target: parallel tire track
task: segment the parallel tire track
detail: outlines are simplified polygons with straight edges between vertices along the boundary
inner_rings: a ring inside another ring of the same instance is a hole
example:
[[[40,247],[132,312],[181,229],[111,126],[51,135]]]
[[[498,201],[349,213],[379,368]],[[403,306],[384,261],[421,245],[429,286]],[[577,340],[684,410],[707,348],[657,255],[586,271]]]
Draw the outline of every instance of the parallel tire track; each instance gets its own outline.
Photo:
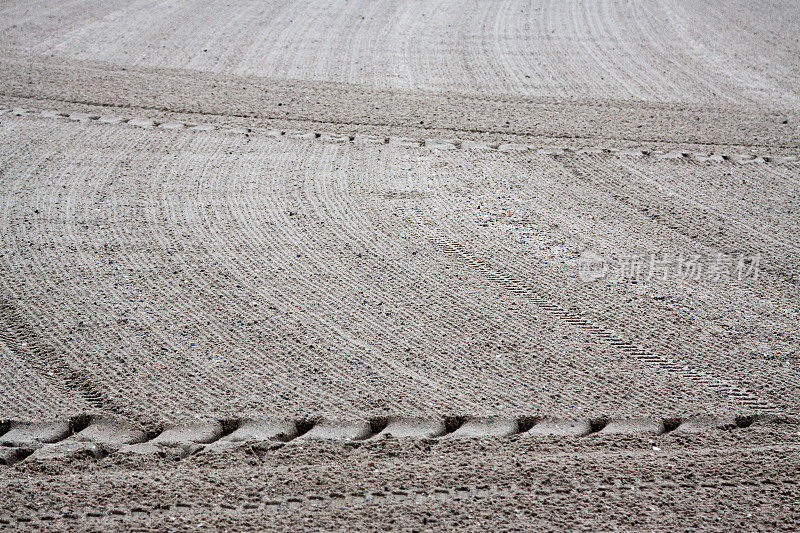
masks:
[[[459,219],[473,192],[486,201],[491,192],[510,201],[521,193],[505,193],[525,181],[489,181],[487,190],[451,176],[450,168],[478,158],[477,183],[495,167],[524,175],[531,166],[507,169],[508,162],[534,159],[527,155],[473,157],[450,142],[444,155],[428,144],[418,153],[362,138],[312,146],[278,131],[277,139],[203,133],[214,130],[175,131],[144,120],[108,128],[114,135],[94,143],[100,120],[75,115],[76,125],[58,124],[57,158],[28,178],[17,178],[8,197],[16,239],[8,267],[22,290],[7,289],[19,302],[28,299],[42,316],[54,315],[59,295],[77,313],[97,295],[100,312],[78,340],[59,323],[33,329],[64,343],[66,356],[86,352],[92,376],[111,380],[112,398],[129,393],[132,406],[158,402],[155,412],[182,405],[205,387],[209,393],[196,408],[206,413],[221,405],[238,412],[273,405],[288,413],[286,402],[313,390],[317,406],[344,405],[343,412],[355,412],[362,396],[359,388],[380,389],[374,370],[397,390],[380,399],[384,410],[426,410],[425,399],[434,402],[433,409],[491,407],[504,413],[523,404],[553,411],[557,403],[578,411],[601,403],[587,398],[609,392],[597,383],[612,383],[611,402],[633,398],[642,405],[660,401],[652,389],[615,373],[620,351],[652,368],[632,367],[643,379],[669,389],[653,370],[672,372],[685,383],[673,389],[680,405],[692,393],[685,380],[704,384],[749,409],[771,409],[724,380],[697,373],[682,364],[643,350],[635,328],[620,326],[626,315],[603,318],[604,330],[593,327],[579,315],[558,315],[557,278],[550,276],[548,288],[524,302],[505,293],[527,296],[518,271],[499,272],[488,264],[474,276],[442,259],[426,238],[440,230],[435,246],[461,259],[466,250],[454,250],[445,234],[490,234]],[[80,268],[74,281],[47,262],[47,254],[23,246],[34,239],[40,251],[77,248]],[[576,326],[583,331],[567,357],[559,357],[564,341]],[[40,288],[25,280],[30,267],[50,274]],[[580,357],[581,350],[593,348],[589,337],[606,339],[598,357]],[[284,329],[302,335],[277,347],[272,332]],[[152,361],[186,369],[166,378]],[[434,281],[415,282],[428,257]],[[482,289],[478,295],[459,290],[464,278]],[[115,338],[135,332],[140,340],[120,347]],[[3,125],[24,134],[27,121],[13,119]],[[656,344],[655,353],[680,353],[672,343]],[[219,348],[221,365],[205,364],[204,357]],[[133,323],[115,316],[116,310],[138,313]],[[125,392],[129,375],[147,386]],[[58,281],[77,282],[74,300]],[[378,300],[387,303],[396,318],[375,310]],[[380,360],[387,358],[414,370],[415,376]],[[126,162],[126,153],[135,145],[148,146]],[[490,252],[509,253],[506,238]],[[325,357],[331,349],[343,351],[341,361]],[[418,202],[432,211],[402,211]],[[415,301],[452,291],[440,301]],[[557,167],[558,161],[538,155],[539,162]],[[163,346],[170,350],[164,359],[152,358]],[[554,392],[555,375],[560,375],[565,387]],[[633,334],[634,344],[610,328]],[[118,367],[103,367],[110,358],[121,361]],[[11,175],[22,176],[23,159]],[[80,149],[65,150],[75,140]],[[464,398],[467,389],[480,395]],[[95,288],[86,279],[101,280]]]
[[[504,143],[476,141],[465,139],[432,139],[428,138],[410,139],[400,137],[390,136],[383,138],[383,143],[413,148],[474,150],[508,152],[532,152],[557,156],[564,156],[587,153],[624,158],[652,157],[670,159],[684,159],[710,164],[729,163],[742,165],[763,164],[796,165],[800,160],[797,155],[773,155],[766,153],[714,153],[671,149],[667,151],[644,148],[617,149],[596,147],[577,149],[567,146],[556,147],[550,146],[539,146],[523,143]],[[174,121],[164,122],[147,118],[87,113],[71,113],[54,110],[31,110],[23,108],[0,108],[0,118],[4,115],[60,120],[64,119],[101,124],[124,124],[142,128],[183,129],[199,132],[212,132],[217,131],[240,135],[255,135],[282,136],[326,142],[332,140],[339,142],[343,138],[351,143],[357,142],[358,136],[344,136],[334,133],[315,131],[306,131],[274,130],[244,127],[235,128],[206,123],[200,124]]]
[[[441,236],[433,239],[434,244],[444,253],[457,257],[491,281],[499,284],[511,292],[532,302],[552,315],[557,317],[574,326],[584,330],[599,340],[612,346],[638,361],[681,376],[696,383],[710,387],[723,396],[729,396],[746,407],[759,411],[769,411],[775,409],[772,404],[757,397],[753,392],[738,386],[731,381],[711,375],[693,368],[685,362],[660,355],[627,340],[601,325],[583,318],[580,312],[566,310],[540,294],[521,281],[495,269],[488,263],[469,251],[461,244],[451,239]]]
[[[31,362],[40,369],[43,375],[55,377],[62,381],[67,388],[76,392],[92,407],[113,412],[119,412],[116,406],[82,373],[71,367],[59,353],[43,341],[30,327],[12,302],[0,296],[0,322],[4,327],[0,332],[0,340],[14,352],[18,357]]]
[[[182,458],[202,452],[212,459],[245,449],[261,453],[288,445],[302,447],[314,442],[343,442],[356,445],[388,440],[416,441],[494,439],[505,439],[523,436],[533,439],[553,440],[598,437],[605,442],[640,437],[658,437],[678,430],[686,436],[750,428],[754,426],[797,425],[797,420],[775,415],[728,415],[718,416],[568,419],[533,416],[490,418],[459,416],[418,418],[398,416],[363,419],[285,418],[255,419],[251,418],[215,419],[199,419],[192,422],[155,424],[147,428],[124,419],[81,413],[70,418],[43,422],[14,420],[0,423],[0,465],[10,465],[26,460],[45,461],[83,457],[102,458],[111,454]]]

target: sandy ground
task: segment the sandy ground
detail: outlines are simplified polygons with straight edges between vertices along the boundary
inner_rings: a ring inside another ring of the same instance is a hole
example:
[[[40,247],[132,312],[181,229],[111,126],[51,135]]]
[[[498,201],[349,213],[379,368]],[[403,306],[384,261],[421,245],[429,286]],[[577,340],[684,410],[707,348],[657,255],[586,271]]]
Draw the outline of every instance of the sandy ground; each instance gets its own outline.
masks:
[[[444,529],[484,530],[488,528],[515,529],[668,530],[701,528],[705,530],[796,530],[798,519],[798,426],[797,422],[693,434],[676,431],[660,437],[599,437],[538,439],[522,435],[515,438],[459,441],[386,439],[367,443],[312,443],[266,447],[246,446],[224,453],[204,451],[178,462],[169,457],[120,457],[20,463],[13,476],[6,473],[0,478],[0,523],[18,528],[103,530],[125,528],[185,530],[205,529],[286,530],[304,529],[437,531]]]
[[[799,11],[791,2],[480,2],[241,2],[3,2],[0,15],[0,418],[0,463],[2,524],[35,528],[181,527],[421,529],[425,528],[754,529],[797,528],[798,369],[800,144]],[[332,442],[262,436],[220,451],[213,445],[249,420],[276,417],[312,434],[331,420],[361,421],[368,441],[344,442],[341,427]],[[415,429],[438,422],[446,435],[471,417],[495,417],[514,426],[504,437],[385,439],[386,418],[413,417]],[[635,258],[699,263],[700,272],[586,281],[581,269],[586,257],[601,257],[613,268]],[[86,415],[109,416],[146,428],[144,454],[87,438]],[[542,419],[574,419],[592,425],[590,436],[536,437],[529,426]],[[183,434],[179,443],[157,441],[172,424],[196,421],[216,427],[209,438]],[[697,415],[712,415],[728,422],[689,431]],[[614,434],[608,421],[636,421]],[[56,423],[57,431],[18,424]]]

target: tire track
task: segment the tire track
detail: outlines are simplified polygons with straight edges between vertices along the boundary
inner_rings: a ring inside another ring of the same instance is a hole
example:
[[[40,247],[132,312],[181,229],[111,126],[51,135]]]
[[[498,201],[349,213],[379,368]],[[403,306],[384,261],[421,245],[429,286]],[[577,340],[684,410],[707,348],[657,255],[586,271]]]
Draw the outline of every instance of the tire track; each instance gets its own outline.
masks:
[[[583,364],[570,361],[565,365],[549,357],[561,351],[557,330],[551,330],[548,322],[561,326],[534,307],[520,309],[512,298],[506,298],[504,291],[481,282],[472,289],[458,288],[465,281],[458,272],[452,272],[446,262],[442,267],[418,276],[433,286],[421,294],[435,294],[446,308],[452,308],[456,313],[452,318],[426,321],[433,328],[437,324],[458,324],[458,334],[475,341],[457,346],[454,359],[443,364],[439,372],[445,374],[461,371],[464,384],[476,379],[490,383],[501,379],[484,403],[505,390],[514,391],[513,401],[527,404],[526,395],[540,398],[538,402],[549,402],[554,399],[548,390],[548,382],[561,378],[569,382],[565,396],[585,409],[587,391],[591,391],[593,385],[592,370]],[[410,247],[416,251],[422,243],[426,243],[424,250],[435,258],[440,253],[428,243],[429,235],[422,211],[410,207],[416,203],[434,202],[430,210],[450,212],[449,204],[440,204],[442,191],[447,191],[453,185],[440,179],[440,172],[423,164],[411,174],[396,169],[407,169],[408,160],[404,152],[385,150],[380,165],[363,166],[356,175],[368,177],[372,195],[391,193],[393,209],[378,217],[379,210],[369,210],[369,218],[363,217],[365,226],[378,225],[385,234],[384,242],[393,242],[400,228],[411,233],[407,239]],[[453,332],[446,329],[440,331],[442,342],[451,339]],[[353,187],[363,186],[361,180],[350,179]],[[433,308],[441,303],[426,300],[425,305]],[[485,369],[483,374],[475,375],[475,368]],[[434,283],[438,279],[451,281]],[[403,217],[397,220],[398,211]],[[412,194],[397,191],[412,191]]]
[[[49,163],[67,176],[64,209],[45,212],[33,222],[63,223],[59,217],[87,221],[91,232],[68,225],[66,242],[87,242],[81,249],[82,275],[104,280],[97,290],[79,283],[80,299],[90,299],[94,291],[113,302],[125,298],[105,269],[91,263],[102,242],[121,242],[121,269],[142,273],[141,296],[154,297],[150,313],[139,325],[169,340],[161,326],[174,322],[199,335],[207,345],[222,344],[234,350],[230,369],[204,369],[200,353],[172,344],[180,352],[173,362],[194,375],[185,382],[171,383],[152,367],[147,378],[166,386],[163,408],[176,407],[205,383],[211,396],[230,406],[246,395],[258,396],[258,376],[291,374],[290,366],[262,348],[271,341],[245,333],[284,327],[274,318],[303,308],[301,327],[317,335],[332,334],[332,342],[358,354],[365,348],[351,339],[367,338],[371,353],[365,360],[372,365],[391,350],[407,348],[429,355],[446,346],[452,365],[443,360],[410,361],[420,375],[429,379],[394,398],[391,408],[402,411],[428,397],[440,402],[452,399],[451,389],[465,385],[488,395],[474,406],[515,401],[536,390],[536,378],[553,369],[549,356],[538,371],[525,373],[524,358],[534,352],[535,340],[524,338],[537,327],[526,314],[537,305],[514,309],[517,296],[493,308],[495,294],[513,293],[493,278],[493,283],[480,283],[480,297],[449,296],[439,317],[423,303],[404,307],[397,322],[378,317],[367,308],[342,306],[366,284],[368,296],[387,301],[390,308],[404,305],[402,298],[391,298],[395,285],[407,294],[451,292],[462,275],[445,271],[458,261],[444,261],[438,274],[447,276],[447,284],[413,284],[417,269],[393,264],[429,232],[415,224],[429,222],[429,212],[407,210],[398,218],[397,205],[428,205],[444,216],[461,206],[449,200],[454,192],[463,204],[465,185],[448,177],[449,169],[475,158],[460,150],[413,152],[381,142],[370,147],[357,138],[352,143],[307,145],[302,139],[214,135],[157,128],[118,127],[101,143],[92,141],[97,131],[91,120],[76,116],[80,124],[60,127],[58,147],[75,142],[82,146]],[[352,357],[327,367],[326,352],[313,347],[313,355],[299,357],[298,375],[314,375],[314,363],[360,382],[366,375],[348,367]],[[28,208],[58,205],[58,193],[36,185],[36,180],[49,180],[47,169],[27,180]],[[512,154],[479,158],[477,180],[496,171],[487,161],[502,167],[530,156]],[[352,395],[345,378],[320,387],[320,399],[326,403]],[[473,352],[464,339],[489,337],[494,329],[507,344]],[[295,290],[281,295],[281,285],[270,286],[262,272],[272,267]],[[517,182],[495,181],[486,186],[507,198]],[[547,324],[573,330],[574,324],[543,312]],[[591,388],[593,375],[584,371],[577,383],[567,384],[560,392],[572,386]],[[416,326],[432,317],[430,330],[420,333],[403,329],[404,322]],[[456,217],[438,229],[442,237],[459,230]],[[120,188],[111,185],[115,176],[129,174],[128,166],[137,169]],[[250,301],[278,303],[272,312],[250,307]],[[124,154],[141,145],[134,158],[122,165],[115,144]],[[476,380],[485,375],[498,388],[481,390]],[[60,226],[45,228],[46,240],[55,242]],[[203,275],[197,266],[208,267],[219,261],[222,268]],[[295,345],[302,354],[317,342],[305,340]],[[513,365],[487,356],[508,353]],[[203,399],[202,409],[212,411],[216,400]],[[34,257],[34,270],[53,271]],[[26,264],[23,256],[13,269],[24,273]],[[204,309],[204,302],[213,301],[220,311]],[[97,342],[113,346],[113,333]],[[507,172],[528,173],[529,164]],[[543,350],[558,354],[558,347],[548,344]],[[64,136],[73,128],[81,132],[81,136]],[[14,128],[24,128],[24,121],[11,121]],[[400,362],[410,356],[391,352]],[[296,376],[290,382],[302,385],[304,380]],[[248,369],[241,366],[245,360],[255,363]],[[133,227],[109,223],[124,220]],[[468,234],[475,231],[468,223],[463,229]],[[465,373],[469,364],[481,369]],[[111,324],[104,318],[92,325]],[[368,252],[355,260],[353,252]],[[58,190],[62,181],[47,186]],[[13,216],[22,220],[27,210]],[[309,155],[298,159],[298,150]],[[290,214],[297,208],[303,217]]]
[[[590,323],[583,318],[582,313],[574,310],[574,306],[567,312],[539,290],[536,296],[531,296],[531,289],[520,282],[518,278],[501,273],[474,254],[467,255],[462,246],[444,236],[438,228],[433,239],[441,249],[446,249],[452,254],[468,260],[471,267],[476,268],[489,279],[506,287],[510,292],[523,295],[537,303],[540,307],[551,310],[568,318],[568,322],[581,326],[598,336],[606,337],[611,345],[627,354],[658,368],[670,370],[674,373],[688,377],[693,381],[707,385],[722,395],[730,397],[736,402],[764,409],[774,409],[773,405],[755,397],[752,391],[746,390],[733,381],[693,370],[686,362],[679,359],[668,359],[629,341],[607,329],[597,330],[598,324]],[[417,218],[423,220],[429,219],[431,215],[418,211]],[[680,353],[682,347],[670,344],[671,353]],[[453,207],[445,207],[445,212],[456,211]],[[717,349],[722,350],[726,347],[719,345]],[[439,187],[445,187],[444,183]]]
[[[631,303],[631,291],[613,289],[602,291],[596,285],[570,282],[576,276],[564,272],[564,262],[569,256],[540,257],[532,243],[517,242],[519,224],[507,227],[513,230],[510,236],[504,231],[500,239],[495,224],[484,230],[471,216],[481,213],[480,218],[498,215],[500,223],[511,214],[521,213],[535,221],[531,230],[533,236],[552,231],[554,221],[563,224],[556,232],[578,242],[597,234],[597,218],[591,216],[591,210],[582,217],[575,218],[567,215],[577,209],[584,213],[584,204],[593,202],[592,191],[576,191],[558,175],[549,179],[538,176],[534,196],[529,193],[531,165],[541,168],[541,158],[520,155],[500,166],[489,160],[485,162],[485,179],[447,179],[439,187],[459,190],[458,202],[443,205],[442,212],[469,215],[451,217],[445,226],[438,224],[439,215],[433,211],[416,213],[416,220],[429,220],[428,225],[436,228],[440,235],[461,235],[460,242],[492,242],[491,249],[485,250],[498,257],[506,273],[519,279],[537,279],[542,284],[538,292],[573,308],[589,308],[597,320],[636,343],[661,353],[673,354],[692,353],[692,365],[707,364],[710,358],[722,370],[740,374],[739,380],[751,383],[749,390],[756,390],[768,385],[771,394],[779,395],[786,385],[796,387],[796,377],[785,371],[774,374],[775,366],[764,369],[743,346],[737,351],[743,356],[750,356],[734,363],[728,355],[731,351],[731,342],[742,342],[735,335],[724,337],[706,332],[700,339],[695,336],[699,332],[692,320],[686,321],[681,309],[671,309],[675,322],[655,319],[642,309],[664,308],[649,298]],[[454,157],[446,169],[459,169],[465,162],[454,152],[448,152]],[[743,298],[740,288],[730,287],[730,298]],[[762,288],[748,287],[754,298],[761,298]],[[791,327],[790,316],[781,312],[783,327]],[[711,309],[724,315],[729,305],[722,304]],[[634,233],[630,238],[649,244],[647,237]],[[672,290],[655,284],[655,291],[670,294]],[[625,234],[619,235],[610,228],[610,235],[625,242]],[[761,326],[770,331],[773,326],[766,318]],[[496,197],[497,214],[491,211],[492,199]],[[720,329],[715,321],[707,321],[705,325]],[[784,296],[782,300],[791,306],[791,296]],[[548,191],[557,184],[559,195]],[[562,205],[573,206],[565,215]],[[773,306],[778,313],[782,305],[776,302]],[[511,189],[522,192],[496,194]],[[595,246],[600,243],[595,237],[590,242]],[[614,220],[626,220],[624,213]],[[756,343],[757,339],[750,337],[750,343]],[[488,198],[482,197],[485,187]]]
[[[0,323],[5,325],[0,334],[0,339],[15,356],[34,365],[39,371],[41,376],[58,387],[77,394],[89,405],[96,408],[117,411],[116,407],[101,390],[97,389],[85,373],[79,371],[69,364],[58,349],[53,347],[41,336],[36,333],[36,329],[14,302],[14,297],[8,295],[16,291],[18,284],[13,282],[13,276],[3,278],[3,292],[0,296]],[[3,223],[6,227],[2,235],[4,243],[9,244],[16,232],[9,231],[10,213],[12,206],[13,192],[22,182],[18,180],[11,185],[3,206]],[[50,158],[55,156],[55,152],[48,152],[28,167],[25,174],[30,176]],[[5,260],[7,264],[13,259],[9,257]]]
[[[15,305],[4,297],[0,297],[0,324],[4,324],[4,329],[0,331],[0,340],[20,359],[32,362],[39,370],[43,376],[57,378],[65,385],[67,389],[78,393],[88,405],[95,408],[117,413],[123,413],[102,391],[95,386],[85,374],[70,366],[58,352],[49,346],[32,330]]]
[[[492,442],[523,437],[539,442],[577,441],[594,437],[601,446],[628,439],[658,438],[673,432],[686,436],[745,430],[754,426],[756,430],[778,425],[798,425],[796,420],[775,415],[743,415],[575,419],[523,416],[500,418],[479,418],[468,416],[430,417],[426,418],[395,416],[367,419],[286,418],[280,416],[270,419],[235,418],[229,419],[197,419],[191,422],[159,423],[147,428],[123,418],[111,418],[107,415],[79,414],[68,419],[55,419],[43,422],[13,420],[0,425],[0,465],[10,466],[23,461],[41,463],[77,459],[101,459],[111,455],[157,459],[166,457],[177,460],[199,455],[201,463],[210,464],[243,451],[247,454],[260,455],[285,447],[287,452],[301,454],[306,447],[316,448],[327,443],[346,443],[352,447],[381,445],[387,442],[461,442],[486,439]]]
[[[541,146],[525,143],[475,141],[457,138],[439,139],[424,138],[410,139],[403,137],[388,136],[383,138],[386,144],[394,144],[412,149],[438,149],[477,150],[493,152],[522,152],[546,154],[556,157],[567,157],[589,152],[604,156],[623,159],[647,157],[669,157],[682,158],[706,164],[766,165],[776,165],[794,168],[800,161],[797,155],[779,155],[747,153],[733,153],[721,154],[705,152],[672,150],[668,152],[646,148],[588,148],[576,149],[571,146]],[[71,113],[48,110],[37,111],[20,108],[0,108],[0,116],[5,114],[13,117],[42,118],[52,120],[68,119],[108,126],[125,124],[141,128],[183,129],[199,132],[221,132],[237,135],[247,135],[284,136],[316,142],[340,142],[342,136],[354,144],[359,136],[317,131],[294,131],[244,127],[236,128],[206,124],[187,123],[172,121],[163,123],[151,119],[87,113]],[[514,132],[501,132],[509,135]]]
[[[725,397],[729,395],[747,407],[760,411],[774,410],[774,405],[757,397],[754,393],[738,386],[732,381],[723,379],[693,368],[685,362],[677,358],[667,358],[635,344],[597,323],[584,318],[579,311],[566,310],[517,279],[495,269],[488,263],[469,251],[458,242],[440,235],[432,240],[442,252],[457,257],[492,282],[499,284],[509,291],[532,302],[550,314],[566,322],[587,332],[595,338],[612,346],[638,361],[681,376],[700,385],[709,386]]]

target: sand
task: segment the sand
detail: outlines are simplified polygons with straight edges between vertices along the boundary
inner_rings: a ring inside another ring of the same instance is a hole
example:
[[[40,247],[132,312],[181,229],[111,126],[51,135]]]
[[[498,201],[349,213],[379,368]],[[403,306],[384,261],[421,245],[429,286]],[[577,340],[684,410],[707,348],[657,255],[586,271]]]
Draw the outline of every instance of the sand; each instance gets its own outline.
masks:
[[[0,411],[2,520],[21,528],[352,528],[726,529],[796,527],[799,378],[797,359],[799,165],[797,11],[791,3],[679,2],[621,4],[609,2],[263,3],[4,3],[0,11]],[[648,277],[586,279],[582,266],[599,256],[613,269],[630,260],[699,261],[704,275],[660,271]],[[227,437],[247,433],[244,445]]]

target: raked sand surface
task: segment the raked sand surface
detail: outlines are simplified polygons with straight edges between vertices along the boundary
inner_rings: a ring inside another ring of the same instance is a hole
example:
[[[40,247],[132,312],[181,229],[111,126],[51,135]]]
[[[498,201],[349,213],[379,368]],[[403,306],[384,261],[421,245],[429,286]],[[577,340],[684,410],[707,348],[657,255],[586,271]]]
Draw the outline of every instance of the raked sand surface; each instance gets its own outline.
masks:
[[[0,521],[14,528],[411,529],[555,528],[560,529],[797,529],[800,452],[800,288],[800,10],[794,2],[516,2],[311,2],[4,2],[0,11],[0,461]]]

